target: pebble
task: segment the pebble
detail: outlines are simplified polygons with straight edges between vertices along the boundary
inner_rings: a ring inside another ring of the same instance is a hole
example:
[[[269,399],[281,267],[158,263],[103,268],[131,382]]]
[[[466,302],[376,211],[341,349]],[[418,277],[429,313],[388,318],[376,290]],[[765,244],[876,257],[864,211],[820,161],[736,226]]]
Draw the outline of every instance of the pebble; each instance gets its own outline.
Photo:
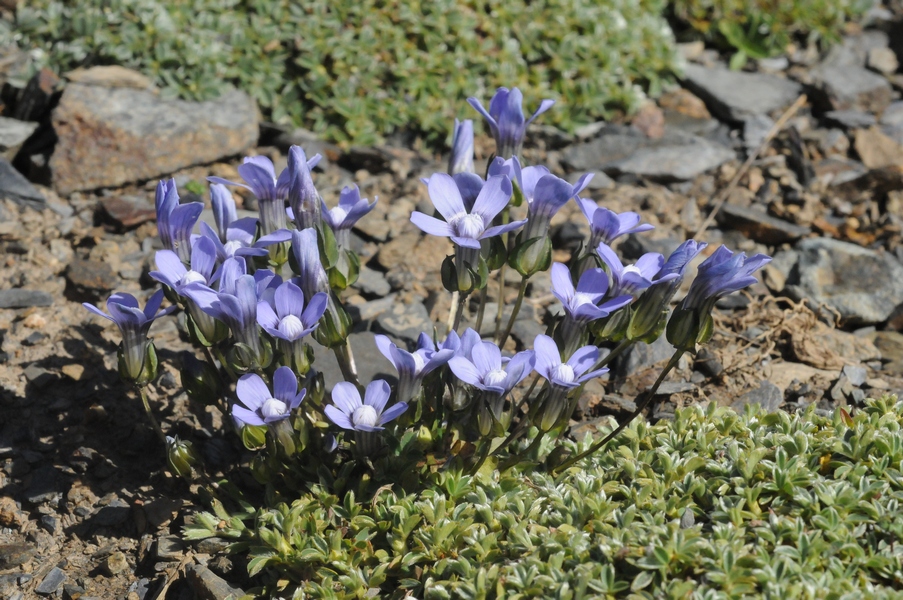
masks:
[[[736,412],[742,412],[747,404],[758,404],[767,412],[773,412],[777,410],[784,401],[783,392],[779,387],[769,381],[762,381],[758,387],[746,393],[732,403],[731,406]]]
[[[157,560],[170,561],[178,560],[183,556],[184,546],[180,538],[176,536],[161,536],[156,543],[156,556]]]
[[[387,334],[404,341],[415,342],[422,332],[430,333],[434,327],[426,308],[422,303],[418,302],[408,305],[396,302],[393,307],[376,318],[376,326]]]
[[[52,465],[43,465],[31,472],[31,483],[25,491],[22,497],[28,502],[34,505],[52,501],[60,496],[62,492],[63,483],[59,473]]]
[[[34,329],[41,329],[46,326],[47,322],[45,318],[41,314],[37,313],[32,313],[25,318],[22,323],[24,327]]]
[[[244,592],[240,589],[231,587],[226,581],[202,565],[193,564],[188,566],[186,570],[187,579],[192,589],[200,600],[227,600],[230,598],[238,598],[244,596]]]
[[[847,129],[867,128],[876,124],[877,120],[873,114],[856,110],[836,110],[826,112],[824,116],[827,122]]]
[[[750,238],[758,242],[770,245],[776,245],[795,241],[811,232],[809,228],[800,226],[769,215],[765,211],[741,206],[725,202],[718,216],[720,222],[742,232]]]
[[[0,198],[5,198],[11,200],[16,203],[40,210],[46,206],[46,200],[42,194],[29,182],[27,178],[14,168],[7,159],[0,157]]]
[[[83,365],[76,363],[69,363],[71,364],[64,365],[61,369],[62,373],[71,379],[75,381],[80,381],[84,375],[85,369]]]
[[[156,218],[155,206],[145,198],[136,196],[109,196],[101,200],[101,206],[106,216],[121,229],[129,229]]]
[[[391,291],[391,287],[384,273],[364,266],[361,266],[359,277],[354,286],[363,293],[381,297],[388,295]]]
[[[810,72],[816,92],[816,100],[834,110],[854,109],[866,112],[881,112],[891,101],[891,86],[884,77],[857,65],[837,65],[823,64]]]
[[[92,519],[92,523],[101,526],[116,526],[121,524],[128,520],[131,510],[129,504],[119,498],[115,498],[96,512]]]
[[[38,123],[23,121],[6,117],[0,117],[0,155],[7,160],[13,160],[24,142],[35,132],[39,125]]]
[[[0,544],[0,570],[12,569],[20,566],[26,563],[34,556],[35,552],[33,547],[29,545],[20,543],[12,543],[10,544]]]
[[[899,62],[895,52],[891,49],[886,47],[871,48],[868,52],[867,61],[867,66],[873,70],[886,75],[891,74],[896,72],[899,66]]]
[[[866,368],[861,366],[854,366],[848,365],[843,367],[842,373],[851,383],[853,385],[857,387],[862,386],[866,381],[868,376],[868,372]]]
[[[77,291],[84,293],[103,292],[109,292],[119,285],[119,280],[108,263],[92,260],[75,259],[68,267],[65,274],[67,281]]]
[[[796,82],[770,74],[735,71],[721,67],[709,68],[693,64],[687,64],[684,71],[684,82],[687,88],[705,101],[712,113],[727,121],[740,122],[751,116],[769,113],[786,107],[793,103],[802,92],[802,86]]]
[[[35,592],[40,595],[51,595],[57,592],[62,586],[66,579],[66,573],[57,567],[54,567],[35,589]]]

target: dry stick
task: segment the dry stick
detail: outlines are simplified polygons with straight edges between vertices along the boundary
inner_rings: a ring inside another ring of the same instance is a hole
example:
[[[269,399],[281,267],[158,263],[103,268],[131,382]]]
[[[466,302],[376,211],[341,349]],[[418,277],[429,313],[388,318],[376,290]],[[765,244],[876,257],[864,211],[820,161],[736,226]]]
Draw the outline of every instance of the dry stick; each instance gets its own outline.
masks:
[[[456,328],[455,324],[459,318],[457,317],[459,298],[460,291],[453,291],[451,298],[451,305],[446,323],[448,331],[454,331]]]
[[[761,153],[766,149],[773,139],[783,128],[786,124],[806,102],[808,97],[801,95],[781,116],[774,124],[756,149],[741,166],[729,183],[716,198],[713,208],[692,239],[697,240],[712,223],[731,193]]]

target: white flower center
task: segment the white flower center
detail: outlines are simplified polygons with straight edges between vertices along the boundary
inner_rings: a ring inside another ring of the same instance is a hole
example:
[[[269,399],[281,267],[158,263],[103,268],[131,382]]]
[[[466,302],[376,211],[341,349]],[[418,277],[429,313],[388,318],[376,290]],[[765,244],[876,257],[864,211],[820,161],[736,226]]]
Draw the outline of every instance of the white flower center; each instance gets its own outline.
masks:
[[[294,315],[288,315],[280,321],[278,328],[279,332],[292,340],[299,338],[305,329],[301,319]]]
[[[274,398],[268,398],[263,404],[260,409],[260,413],[263,419],[280,417],[286,414],[288,408],[285,402],[279,400]]]
[[[180,283],[181,285],[185,285],[196,282],[207,283],[206,277],[200,273],[194,270],[190,270],[185,273],[185,275],[181,278]]]
[[[496,387],[504,387],[507,382],[508,375],[504,369],[499,368],[491,371],[486,374],[483,379],[484,385]]]
[[[573,383],[576,378],[575,373],[572,367],[566,363],[562,363],[553,368],[551,374],[553,378],[565,383]]]
[[[593,295],[585,292],[576,292],[573,297],[572,306],[575,307],[581,306],[587,304],[595,304],[593,297]]]
[[[378,416],[376,410],[371,406],[367,405],[363,405],[355,410],[351,418],[353,425],[360,426],[376,427]]]
[[[235,240],[230,240],[225,243],[224,246],[225,253],[228,258],[234,256],[235,251],[244,247],[243,243],[239,241]]]
[[[629,265],[624,268],[622,274],[622,280],[625,274],[634,273],[642,277],[642,273],[639,268],[634,265]]]
[[[414,374],[420,374],[425,366],[427,361],[423,353],[419,352],[414,352],[412,355],[415,365]]]
[[[485,224],[482,217],[478,214],[465,214],[455,217],[452,221],[451,225],[457,236],[472,239],[476,239],[485,231]]]
[[[330,216],[334,223],[338,226],[344,221],[348,214],[348,212],[342,207],[338,206],[333,208],[329,210]]]

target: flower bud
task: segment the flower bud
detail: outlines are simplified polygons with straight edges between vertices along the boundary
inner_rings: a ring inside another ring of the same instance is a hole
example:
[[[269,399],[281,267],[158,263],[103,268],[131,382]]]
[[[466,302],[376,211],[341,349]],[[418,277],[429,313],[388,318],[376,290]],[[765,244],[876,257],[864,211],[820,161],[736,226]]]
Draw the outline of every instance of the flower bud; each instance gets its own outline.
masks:
[[[124,351],[125,341],[119,345],[118,357],[119,361],[118,365],[120,377],[124,380],[140,386],[146,385],[156,379],[158,371],[158,360],[153,342],[148,341],[145,345],[130,348],[129,352]],[[142,351],[142,355],[137,354]]]
[[[189,481],[194,478],[194,467],[203,463],[201,457],[191,442],[186,440],[180,440],[178,436],[172,437],[167,436],[167,460],[171,472]]]
[[[551,242],[548,236],[531,238],[525,241],[519,235],[514,249],[508,260],[509,265],[524,277],[530,277],[538,272],[548,270],[551,264]]]

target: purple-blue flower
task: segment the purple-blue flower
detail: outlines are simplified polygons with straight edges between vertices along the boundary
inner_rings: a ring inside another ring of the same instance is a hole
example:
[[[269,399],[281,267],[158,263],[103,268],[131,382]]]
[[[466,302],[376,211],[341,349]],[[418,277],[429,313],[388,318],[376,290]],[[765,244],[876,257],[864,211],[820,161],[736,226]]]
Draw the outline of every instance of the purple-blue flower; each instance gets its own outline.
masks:
[[[217,259],[222,262],[231,257],[239,257],[243,258],[255,256],[266,256],[268,252],[267,247],[275,244],[289,241],[292,233],[287,229],[281,229],[261,237],[255,242],[254,238],[257,228],[257,219],[250,217],[245,217],[232,222],[226,230],[226,240],[224,244],[217,233],[205,223],[201,222],[200,227],[201,235],[211,239],[215,245]]]
[[[176,253],[170,250],[161,250],[156,252],[155,259],[157,270],[149,273],[151,278],[170,287],[180,295],[184,295],[181,290],[188,284],[200,282],[208,286],[212,284],[217,258],[215,243],[207,237],[199,236],[194,241],[190,259],[190,268],[187,268]]]
[[[136,298],[129,293],[116,293],[110,296],[106,303],[109,315],[89,303],[82,303],[90,312],[114,322],[119,327],[122,337],[122,358],[127,375],[133,380],[137,380],[141,374],[144,367],[147,354],[148,344],[147,334],[152,323],[157,318],[168,314],[174,311],[177,307],[171,306],[158,312],[164,296],[163,290],[159,290],[148,299],[144,310],[142,311]]]
[[[634,212],[616,213],[606,208],[600,207],[593,200],[578,198],[578,204],[590,224],[591,232],[589,247],[593,248],[602,243],[609,245],[616,239],[624,235],[643,232],[654,229],[653,224],[639,224],[641,216]]]
[[[748,257],[742,252],[735,254],[724,246],[721,246],[699,266],[696,277],[692,284],[688,293],[682,304],[684,309],[695,309],[707,303],[712,303],[719,298],[749,286],[758,280],[751,274],[772,260],[768,255],[758,254]]]
[[[568,404],[567,397],[571,390],[591,379],[608,372],[607,368],[590,371],[599,358],[599,349],[594,346],[584,346],[576,350],[566,362],[562,361],[558,347],[551,337],[540,335],[535,338],[534,345],[536,356],[536,371],[549,382],[549,392],[539,410],[538,426],[544,431],[552,429],[562,417],[570,417],[569,411],[565,413]]]
[[[296,227],[301,230],[319,225],[320,217],[321,199],[313,183],[311,172],[312,167],[303,150],[300,146],[292,146],[289,151],[288,159],[289,183],[288,197]]]
[[[334,386],[332,394],[333,405],[327,405],[324,410],[326,414],[334,424],[344,429],[362,432],[373,432],[383,430],[385,424],[400,416],[407,408],[407,403],[399,402],[386,409],[386,407],[391,391],[390,386],[383,380],[375,380],[367,386],[363,403],[357,387],[347,382],[339,382]]]
[[[236,394],[240,402],[232,406],[232,416],[244,424],[258,426],[272,424],[290,417],[292,412],[299,406],[306,394],[305,388],[298,392],[298,383],[295,375],[289,367],[284,366],[276,369],[273,378],[273,388],[272,392],[260,376],[256,374],[247,374],[241,377],[236,385]]]
[[[176,253],[182,262],[188,264],[190,260],[191,248],[191,232],[203,209],[203,203],[194,202],[183,205],[179,203],[179,198],[174,178],[167,181],[159,181],[156,190],[155,199],[158,233],[164,247]]]
[[[262,300],[258,302],[257,313],[257,323],[273,337],[289,342],[295,342],[308,335],[317,327],[319,321],[326,309],[328,297],[325,293],[315,294],[305,307],[305,298],[303,293],[297,285],[289,281],[283,283],[276,288],[273,297],[272,303]]]
[[[237,218],[237,211],[235,202],[233,196],[223,184],[215,183],[210,186],[211,205],[219,239],[224,245],[228,239],[227,230]]]
[[[460,173],[475,173],[474,160],[474,138],[473,121],[469,119],[461,121],[455,119],[451,150],[448,167],[448,174],[453,175]]]
[[[468,102],[482,115],[488,124],[497,146],[496,154],[503,158],[509,158],[520,154],[526,129],[531,122],[554,105],[554,100],[546,99],[541,102],[540,106],[529,120],[525,120],[523,109],[523,96],[518,88],[509,89],[499,87],[490,102],[488,112],[482,105],[479,100],[474,97],[468,98]]]
[[[624,266],[618,256],[608,245],[602,243],[597,246],[597,252],[608,268],[612,280],[611,285],[611,295],[627,294],[634,295],[650,286],[653,278],[661,269],[664,263],[664,257],[657,253],[647,253],[640,257],[635,264]]]
[[[437,350],[431,338],[426,333],[421,333],[418,340],[418,347],[413,353],[400,349],[386,335],[375,335],[375,342],[380,352],[391,362],[398,372],[399,380],[397,388],[397,399],[404,402],[408,402],[418,394],[424,377],[437,368],[447,363],[455,353],[454,349],[444,348]],[[459,345],[461,341],[450,337],[452,346]]]
[[[594,174],[588,173],[580,177],[576,184],[572,185],[566,181],[547,172],[534,181],[535,176],[542,172],[536,167],[526,167],[522,172],[524,197],[528,207],[528,223],[525,229],[524,240],[545,236],[548,231],[552,217],[572,198],[576,196],[587,186]]]
[[[340,249],[347,248],[349,244],[349,231],[355,225],[357,221],[368,213],[376,206],[377,198],[370,204],[366,198],[362,199],[357,185],[344,187],[340,195],[338,206],[330,209],[321,200],[322,218],[329,225],[335,236],[337,245]]]
[[[297,263],[300,286],[306,297],[311,297],[319,292],[330,292],[329,280],[320,258],[316,229],[308,228],[300,231],[292,231],[292,249]]]
[[[582,274],[575,289],[572,282],[569,269],[562,263],[553,263],[551,270],[552,293],[561,301],[566,314],[570,319],[582,326],[592,321],[607,317],[613,312],[629,304],[633,298],[628,294],[617,296],[599,305],[609,290],[609,278],[602,269],[598,268],[589,269]]]
[[[449,366],[458,379],[481,390],[493,393],[503,397],[521,381],[533,371],[534,357],[534,352],[529,350],[523,351],[517,354],[509,360],[503,359],[499,347],[491,342],[479,342],[472,347],[470,359],[463,356],[454,356],[449,361]]]
[[[480,241],[521,227],[526,221],[522,220],[503,225],[490,227],[491,222],[508,204],[512,191],[511,182],[507,177],[501,176],[490,177],[482,187],[470,211],[465,207],[462,196],[454,179],[449,175],[442,173],[434,173],[429,180],[428,187],[430,198],[439,213],[445,218],[445,222],[414,210],[410,221],[427,234],[451,238],[456,245],[474,249],[480,249]]]

